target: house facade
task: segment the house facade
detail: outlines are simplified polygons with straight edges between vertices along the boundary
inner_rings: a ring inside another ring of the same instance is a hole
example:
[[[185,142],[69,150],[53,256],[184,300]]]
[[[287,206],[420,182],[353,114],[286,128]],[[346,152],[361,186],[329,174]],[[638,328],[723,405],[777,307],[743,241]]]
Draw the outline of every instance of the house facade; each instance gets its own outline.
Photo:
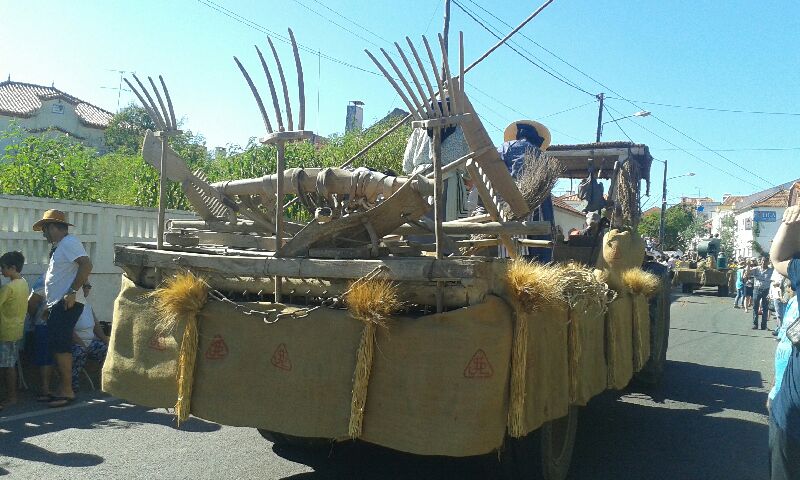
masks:
[[[789,205],[789,189],[781,189],[769,193],[765,196],[752,202],[741,202],[734,211],[735,219],[735,239],[734,250],[737,257],[748,257],[759,256],[758,247],[765,252],[768,252],[780,224],[784,212]],[[759,245],[754,248],[753,242]]]
[[[88,146],[95,148],[101,153],[105,153],[105,130],[108,126],[113,114],[107,111],[52,87],[12,81],[0,82],[0,131],[7,130],[13,121],[30,134],[65,134]],[[0,153],[10,143],[11,139],[0,139]]]

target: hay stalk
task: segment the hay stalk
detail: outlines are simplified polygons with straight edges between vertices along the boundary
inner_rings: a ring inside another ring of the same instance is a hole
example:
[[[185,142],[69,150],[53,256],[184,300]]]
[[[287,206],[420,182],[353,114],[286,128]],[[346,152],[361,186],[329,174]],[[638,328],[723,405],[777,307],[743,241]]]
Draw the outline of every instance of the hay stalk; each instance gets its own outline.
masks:
[[[185,325],[178,357],[177,387],[178,395],[175,407],[176,419],[178,426],[189,417],[191,410],[191,397],[198,346],[198,314],[205,305],[208,297],[207,284],[191,272],[177,274],[165,282],[164,286],[151,293],[155,300],[154,304],[160,318],[158,328],[162,331],[171,331],[183,320]]]
[[[352,317],[364,323],[364,328],[357,353],[356,366],[354,374],[350,419],[348,427],[348,435],[354,439],[360,437],[363,429],[363,422],[369,382],[373,361],[377,327],[388,327],[387,322],[391,315],[398,310],[401,305],[398,299],[397,286],[388,281],[371,279],[362,281],[357,280],[353,283],[344,296],[347,307]]]

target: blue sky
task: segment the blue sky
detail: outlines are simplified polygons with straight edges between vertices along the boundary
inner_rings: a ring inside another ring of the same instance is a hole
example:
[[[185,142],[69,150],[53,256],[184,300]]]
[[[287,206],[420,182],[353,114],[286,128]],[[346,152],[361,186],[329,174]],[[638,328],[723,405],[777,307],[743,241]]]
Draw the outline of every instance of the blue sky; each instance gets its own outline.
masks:
[[[693,171],[697,175],[669,180],[670,203],[681,195],[746,194],[799,177],[800,129],[800,4],[795,2],[599,1],[555,1],[514,39],[520,51],[570,84],[555,79],[504,46],[467,75],[467,91],[491,134],[499,143],[503,127],[520,118],[538,119],[552,129],[554,144],[594,141],[598,106],[591,94],[605,92],[608,98],[604,120],[626,116],[645,108],[653,115],[605,124],[603,140],[632,140],[649,145],[655,158],[670,160],[669,177]],[[369,1],[343,0],[250,1],[246,0],[102,1],[0,0],[0,78],[54,86],[109,110],[116,111],[120,69],[143,75],[162,74],[171,90],[177,114],[185,117],[185,126],[205,136],[209,147],[246,143],[248,138],[265,133],[255,103],[231,57],[236,54],[248,68],[265,96],[268,92],[252,45],[268,49],[263,28],[282,34],[291,26],[300,44],[370,72],[377,71],[362,50],[376,51],[408,36],[418,41],[421,34],[433,35],[442,29],[442,0]],[[339,64],[305,51],[301,53],[306,77],[307,126],[323,135],[343,131],[346,103],[355,99],[365,102],[365,123],[369,124],[402,104],[383,77]],[[488,24],[505,32],[511,30],[479,7],[514,26],[538,7],[539,2],[512,2],[496,0],[457,0]],[[451,33],[464,31],[467,64],[494,43],[494,38],[453,4]],[[794,114],[733,113],[670,107],[653,103],[720,109]],[[660,195],[662,164],[654,163],[653,194]],[[255,29],[220,12],[219,6],[258,25]],[[275,43],[288,68],[292,54],[287,44]],[[131,93],[121,92],[122,107],[134,99]],[[289,67],[289,84],[295,75]]]

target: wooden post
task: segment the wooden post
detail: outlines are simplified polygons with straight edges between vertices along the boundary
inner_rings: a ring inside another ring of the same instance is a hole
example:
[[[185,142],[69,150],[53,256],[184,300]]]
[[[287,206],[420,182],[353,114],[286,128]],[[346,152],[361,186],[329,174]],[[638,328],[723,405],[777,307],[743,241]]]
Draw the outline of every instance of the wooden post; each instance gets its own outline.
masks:
[[[160,163],[159,194],[159,198],[157,220],[157,249],[163,249],[164,240],[165,222],[166,198],[168,186],[166,176],[166,169],[165,165],[166,161],[167,137],[166,135],[161,135],[161,141],[162,145]]]
[[[275,227],[276,233],[276,242],[275,257],[279,256],[283,242],[283,199],[284,195],[283,180],[285,165],[285,141],[279,140],[276,144],[277,153],[276,158],[276,172],[277,176],[276,183]],[[281,276],[275,276],[275,303],[280,303],[281,283]]]
[[[434,181],[434,208],[435,226],[434,230],[435,238],[435,252],[437,261],[443,259],[443,253],[442,249],[444,240],[443,225],[444,216],[442,167],[441,150],[441,129],[434,126],[432,138]],[[443,293],[444,283],[437,280],[436,287],[436,299],[437,313],[443,312]]]

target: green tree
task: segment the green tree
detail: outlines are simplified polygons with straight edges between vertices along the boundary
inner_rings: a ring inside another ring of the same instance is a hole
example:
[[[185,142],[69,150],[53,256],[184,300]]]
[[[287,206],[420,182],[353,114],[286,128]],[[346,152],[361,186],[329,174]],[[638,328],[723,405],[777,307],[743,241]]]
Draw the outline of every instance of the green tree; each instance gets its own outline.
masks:
[[[693,235],[687,239],[686,236],[698,230],[696,220],[692,211],[689,207],[682,205],[676,205],[666,209],[664,240],[663,251],[678,250],[685,250]],[[639,223],[638,230],[641,236],[647,236],[655,238],[659,238],[659,233],[661,217],[660,211],[644,216]]]
[[[155,124],[149,116],[144,108],[133,104],[131,104],[121,109],[117,114],[115,114],[112,118],[105,132],[105,141],[108,151],[129,154],[133,154],[138,153],[141,149],[143,139],[146,129],[155,130]]]
[[[83,201],[98,201],[97,180],[94,164],[96,157],[95,150],[76,142],[68,136],[56,131],[50,131],[40,135],[31,135],[15,123],[0,136],[11,142],[6,146],[0,161],[0,193],[4,194],[56,198]]]
[[[736,224],[734,215],[730,214],[722,217],[719,235],[721,245],[720,248],[722,253],[729,259],[733,259],[735,250],[735,234]]]

